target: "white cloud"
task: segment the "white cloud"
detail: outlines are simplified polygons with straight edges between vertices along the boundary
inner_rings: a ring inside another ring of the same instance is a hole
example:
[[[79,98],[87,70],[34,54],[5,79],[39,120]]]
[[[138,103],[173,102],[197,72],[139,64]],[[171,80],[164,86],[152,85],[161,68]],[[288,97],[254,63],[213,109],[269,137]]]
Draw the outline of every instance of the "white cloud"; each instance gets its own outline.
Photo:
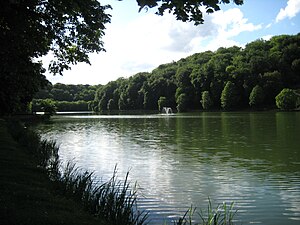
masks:
[[[270,23],[268,24],[267,24],[265,28],[267,29],[272,27],[271,26],[274,24]]]
[[[282,7],[276,18],[276,22],[278,22],[287,18],[291,19],[292,18],[296,16],[300,11],[300,0],[288,0],[287,5],[284,9]]]
[[[81,63],[73,67],[73,70],[65,72],[63,78],[59,77],[48,77],[52,82],[77,83],[104,84],[111,80],[116,80],[119,76],[127,77],[139,72],[150,71],[161,64],[170,62],[195,53],[207,50],[215,50],[221,47],[227,47],[241,44],[231,39],[243,32],[251,32],[262,28],[262,26],[251,23],[245,18],[241,10],[237,8],[233,8],[226,11],[219,11],[209,15],[205,15],[205,22],[203,25],[195,26],[191,23],[184,23],[176,20],[173,15],[166,14],[162,17],[150,13],[140,16],[135,20],[134,19],[122,26],[111,24],[107,28],[105,36],[103,40],[107,51],[99,54],[91,54],[91,60],[92,66]]]
[[[271,39],[274,35],[266,35],[261,38],[266,41],[267,41]]]
[[[219,35],[225,35],[227,39],[228,38],[234,37],[238,35],[243,32],[247,32],[245,31],[251,32],[262,28],[262,25],[255,25],[252,23],[248,22],[248,18],[244,18],[244,16],[241,10],[237,8],[233,8],[226,11],[220,11],[214,14],[214,23],[219,25],[219,32],[218,30]]]
[[[193,52],[198,52],[206,50],[215,50],[221,47],[229,47],[234,45],[241,46],[241,44],[231,39],[237,36],[243,32],[252,32],[263,28],[261,25],[255,25],[252,23],[248,22],[248,19],[244,18],[243,12],[239,8],[234,8],[226,11],[220,10],[211,15],[207,16],[205,19],[204,29],[210,29],[214,31],[207,36],[203,36],[207,39],[202,39],[197,44],[196,40],[200,37],[196,37],[193,41]],[[200,42],[206,40],[206,44]]]

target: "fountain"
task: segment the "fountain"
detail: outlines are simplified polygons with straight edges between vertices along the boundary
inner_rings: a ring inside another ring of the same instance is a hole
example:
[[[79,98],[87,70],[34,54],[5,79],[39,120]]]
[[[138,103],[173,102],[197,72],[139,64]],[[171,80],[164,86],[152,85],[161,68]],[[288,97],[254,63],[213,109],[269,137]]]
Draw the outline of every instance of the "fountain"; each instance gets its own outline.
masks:
[[[163,107],[162,112],[163,113],[169,115],[169,114],[173,114],[173,112],[171,108],[169,107]]]

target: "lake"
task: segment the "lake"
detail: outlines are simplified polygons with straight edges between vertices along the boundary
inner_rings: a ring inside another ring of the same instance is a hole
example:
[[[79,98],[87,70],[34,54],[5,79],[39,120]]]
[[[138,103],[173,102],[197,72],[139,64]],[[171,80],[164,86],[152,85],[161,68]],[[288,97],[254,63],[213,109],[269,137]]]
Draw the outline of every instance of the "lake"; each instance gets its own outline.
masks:
[[[60,156],[63,161],[74,160],[79,167],[93,171],[96,175],[104,180],[111,178],[116,164],[119,178],[123,179],[128,170],[132,184],[137,182],[139,189],[139,208],[149,211],[150,224],[161,224],[165,221],[169,222],[182,215],[191,205],[206,210],[209,196],[214,206],[223,202],[235,202],[235,208],[239,210],[236,216],[236,224],[250,224],[279,225],[300,224],[300,112],[196,112],[192,113],[165,115],[160,114],[132,115],[59,115],[52,118],[50,123],[37,125],[36,129],[46,139],[56,140],[60,147]]]

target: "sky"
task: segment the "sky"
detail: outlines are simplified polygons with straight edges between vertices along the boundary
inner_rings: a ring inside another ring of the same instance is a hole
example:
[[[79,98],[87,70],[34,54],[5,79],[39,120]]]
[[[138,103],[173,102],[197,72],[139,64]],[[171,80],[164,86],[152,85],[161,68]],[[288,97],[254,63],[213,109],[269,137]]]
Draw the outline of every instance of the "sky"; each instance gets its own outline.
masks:
[[[176,20],[173,15],[167,13],[163,16],[155,15],[155,11],[151,10],[138,12],[139,8],[135,0],[125,0],[121,1],[113,0],[100,0],[101,4],[110,4],[114,9],[106,12],[112,15],[111,23],[106,25],[105,35],[103,39],[106,52],[94,53],[89,55],[90,57],[91,65],[82,63],[72,66],[72,69],[64,72],[63,76],[46,73],[47,78],[53,84],[57,83],[72,84],[106,84],[110,81],[123,77],[127,78],[140,72],[150,72],[162,64],[169,63],[194,54],[208,50],[214,51],[221,47],[239,46],[243,47],[248,43],[261,38],[268,40],[275,35],[288,34],[293,35],[300,32],[300,0],[244,0],[244,4],[241,7],[234,4],[221,5],[221,10],[208,15],[204,15],[204,24],[196,26],[192,23],[186,23]],[[51,57],[48,54],[43,60],[46,69]]]

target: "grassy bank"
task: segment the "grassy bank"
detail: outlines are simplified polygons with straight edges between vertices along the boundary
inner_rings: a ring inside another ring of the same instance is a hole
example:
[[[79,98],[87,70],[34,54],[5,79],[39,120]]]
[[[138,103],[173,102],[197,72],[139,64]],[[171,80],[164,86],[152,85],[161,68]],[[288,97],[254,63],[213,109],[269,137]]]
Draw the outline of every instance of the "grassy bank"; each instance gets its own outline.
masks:
[[[21,225],[60,224],[107,224],[105,221],[98,218],[95,218],[83,210],[83,208],[76,202],[61,195],[56,191],[45,170],[37,166],[37,159],[24,150],[24,148],[15,142],[7,130],[4,121],[0,119],[0,207],[0,224]]]

